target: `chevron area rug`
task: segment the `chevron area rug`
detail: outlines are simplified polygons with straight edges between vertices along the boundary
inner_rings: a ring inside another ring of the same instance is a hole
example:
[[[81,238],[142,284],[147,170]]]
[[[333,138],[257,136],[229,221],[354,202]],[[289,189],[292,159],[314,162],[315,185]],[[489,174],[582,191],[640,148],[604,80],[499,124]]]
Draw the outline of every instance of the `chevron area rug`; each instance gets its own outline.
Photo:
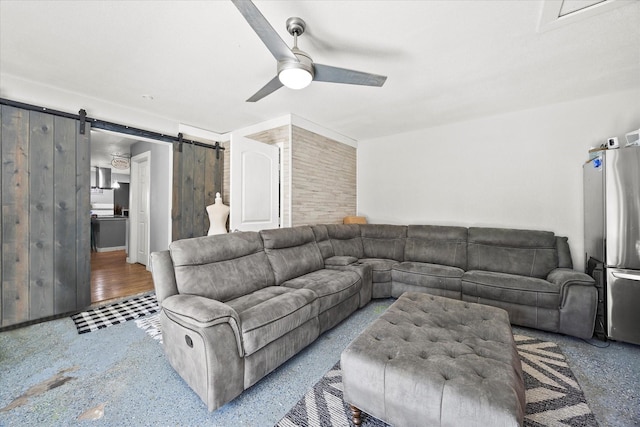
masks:
[[[525,379],[526,397],[526,413],[524,423],[525,427],[557,426],[594,427],[598,424],[585,399],[582,391],[558,346],[552,342],[547,342],[516,334],[515,339],[521,359]],[[342,398],[342,385],[339,361],[285,416],[275,427],[323,427],[350,426],[351,411]],[[384,422],[363,413],[362,426],[375,427],[387,427]]]
[[[141,296],[117,303],[108,305],[76,314],[71,317],[75,324],[79,334],[91,332],[151,314],[156,313],[159,309],[155,293]]]

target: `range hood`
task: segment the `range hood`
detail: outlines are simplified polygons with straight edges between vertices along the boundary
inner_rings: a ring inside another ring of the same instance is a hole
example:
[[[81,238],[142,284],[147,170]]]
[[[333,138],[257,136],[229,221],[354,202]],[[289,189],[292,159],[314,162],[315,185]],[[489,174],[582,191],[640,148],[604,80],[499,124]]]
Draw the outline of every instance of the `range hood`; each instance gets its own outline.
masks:
[[[95,180],[96,188],[105,189],[112,189],[111,176],[111,168],[96,167],[96,178]]]

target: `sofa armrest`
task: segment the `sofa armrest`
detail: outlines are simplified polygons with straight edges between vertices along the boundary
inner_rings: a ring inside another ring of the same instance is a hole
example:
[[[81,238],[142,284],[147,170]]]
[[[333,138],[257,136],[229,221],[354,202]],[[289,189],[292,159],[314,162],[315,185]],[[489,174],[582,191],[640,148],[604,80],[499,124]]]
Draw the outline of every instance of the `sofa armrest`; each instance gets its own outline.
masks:
[[[345,266],[350,265],[358,261],[358,258],[350,256],[333,256],[324,260],[325,266]]]
[[[152,277],[158,303],[161,304],[164,299],[170,296],[178,294],[178,290],[174,271],[174,267],[172,259],[168,250],[155,252],[151,252],[151,267]]]
[[[196,295],[185,295],[181,294],[168,297],[162,303],[162,309],[168,317],[184,325],[199,329],[203,329],[222,324],[228,324],[234,332],[237,344],[239,357],[243,357],[244,353],[240,331],[240,318],[236,311],[231,307],[219,301]]]
[[[557,268],[552,270],[547,277],[547,281],[560,285],[560,291],[564,298],[569,287],[575,285],[595,287],[595,280],[590,276],[584,273],[574,270],[566,268]]]
[[[595,286],[595,280],[588,275],[571,269],[563,268],[556,268],[548,275],[547,280],[560,286],[561,299],[559,308],[560,314],[560,319],[558,332],[586,339],[592,338],[597,308],[597,290]]]

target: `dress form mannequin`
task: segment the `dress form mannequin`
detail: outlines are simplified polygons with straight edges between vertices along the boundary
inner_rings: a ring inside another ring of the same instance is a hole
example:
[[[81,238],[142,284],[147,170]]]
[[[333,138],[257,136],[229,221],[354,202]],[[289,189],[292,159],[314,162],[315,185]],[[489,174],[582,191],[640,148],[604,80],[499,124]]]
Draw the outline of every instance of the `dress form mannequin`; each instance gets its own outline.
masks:
[[[215,199],[214,204],[207,206],[206,209],[208,213],[210,222],[210,227],[208,231],[208,235],[212,235],[223,234],[227,233],[226,224],[227,219],[229,214],[229,207],[223,204],[221,197],[219,192],[218,192]]]

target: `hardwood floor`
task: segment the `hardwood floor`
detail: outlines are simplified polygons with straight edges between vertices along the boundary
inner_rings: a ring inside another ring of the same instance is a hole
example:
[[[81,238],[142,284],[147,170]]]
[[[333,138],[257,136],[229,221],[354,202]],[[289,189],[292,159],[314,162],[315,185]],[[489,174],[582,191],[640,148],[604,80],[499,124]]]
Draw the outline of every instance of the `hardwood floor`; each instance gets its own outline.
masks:
[[[101,302],[147,292],[153,290],[153,284],[151,274],[144,265],[138,264],[128,264],[126,261],[126,254],[124,250],[119,251],[99,252],[91,252],[91,303]]]

